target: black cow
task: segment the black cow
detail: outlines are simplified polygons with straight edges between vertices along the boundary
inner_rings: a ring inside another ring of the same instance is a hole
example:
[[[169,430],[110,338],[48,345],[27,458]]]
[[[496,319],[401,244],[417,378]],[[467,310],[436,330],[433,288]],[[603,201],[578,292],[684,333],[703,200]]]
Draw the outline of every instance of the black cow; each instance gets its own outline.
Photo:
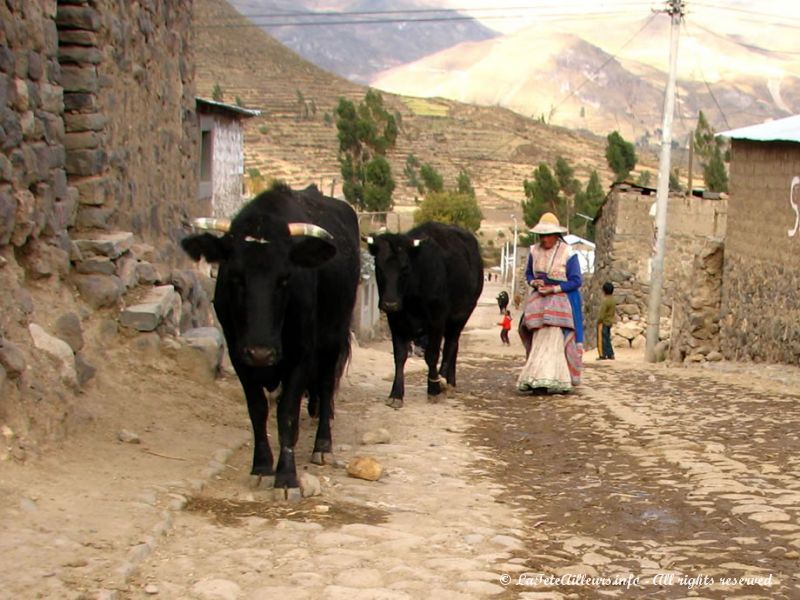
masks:
[[[456,386],[456,362],[460,335],[476,304],[483,288],[483,267],[477,240],[472,234],[458,227],[429,221],[416,227],[405,234],[383,234],[367,239],[370,253],[374,256],[379,293],[379,307],[386,313],[392,336],[395,370],[394,379],[387,405],[396,408],[402,407],[404,395],[404,366],[408,356],[409,342],[426,336],[425,359],[428,366],[428,397],[433,399],[442,392],[440,373],[449,385]],[[440,351],[443,358],[439,367]]]
[[[213,302],[227,342],[231,361],[245,393],[254,435],[253,475],[275,475],[275,488],[299,488],[294,457],[302,395],[309,393],[309,410],[319,417],[312,461],[322,465],[332,452],[331,426],[334,393],[350,352],[350,326],[360,272],[359,232],[356,215],[348,204],[324,196],[313,186],[299,192],[280,184],[263,193],[244,206],[229,225],[216,228],[227,232],[221,238],[207,232],[182,239],[182,247],[194,259],[220,263]],[[276,470],[267,436],[268,404],[263,391],[281,389],[277,410],[280,453]],[[201,221],[219,225],[219,220],[197,219]]]

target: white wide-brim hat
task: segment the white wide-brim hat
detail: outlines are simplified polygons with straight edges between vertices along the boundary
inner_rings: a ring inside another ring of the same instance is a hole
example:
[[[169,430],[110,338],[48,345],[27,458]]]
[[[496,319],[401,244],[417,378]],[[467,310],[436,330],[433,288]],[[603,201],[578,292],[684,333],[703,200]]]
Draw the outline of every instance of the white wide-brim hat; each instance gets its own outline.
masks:
[[[538,223],[530,230],[534,233],[542,235],[567,233],[568,229],[560,225],[560,223],[556,215],[550,212],[546,212],[541,217]]]

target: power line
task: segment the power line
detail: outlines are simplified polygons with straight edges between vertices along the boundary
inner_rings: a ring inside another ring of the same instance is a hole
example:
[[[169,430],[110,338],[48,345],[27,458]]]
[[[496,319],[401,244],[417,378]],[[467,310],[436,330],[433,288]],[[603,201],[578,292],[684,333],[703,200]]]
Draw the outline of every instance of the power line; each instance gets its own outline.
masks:
[[[719,112],[725,124],[727,130],[730,130],[731,128],[726,115],[715,95],[711,87],[704,74],[702,63],[702,61],[696,58],[695,63],[700,71],[703,82]],[[685,20],[682,25],[685,33],[689,36],[688,28]]]
[[[592,81],[594,77],[604,69],[612,60],[616,60],[620,52],[626,47],[643,31],[648,27],[659,13],[653,13],[647,20],[641,28],[637,31],[617,50],[615,54],[610,56],[594,71],[589,75],[587,75],[582,83],[555,105],[551,111],[553,113],[565,102],[583,88],[588,83]]]
[[[545,10],[558,9],[562,11],[570,8],[581,9],[585,6],[581,4],[572,4],[554,3],[550,5],[541,5],[534,7],[509,6],[501,7],[496,6],[477,8],[443,8],[380,10],[366,11],[282,11],[263,13],[240,13],[236,15],[214,15],[208,19],[238,19],[242,17],[251,18],[281,18],[289,16],[302,18],[323,17],[342,17],[386,15],[445,13],[449,14],[517,11],[521,10],[527,13],[535,13],[543,9]],[[652,3],[641,0],[614,4],[616,10],[640,6],[651,6]],[[578,16],[584,12],[567,12],[560,13]],[[198,19],[202,21],[207,19]]]
[[[229,23],[221,21],[217,22],[211,20],[198,22],[197,29],[209,29],[261,27],[283,27],[287,26],[296,27],[375,24],[449,22],[491,20],[502,20],[519,19],[533,16],[548,20],[571,19],[592,20],[620,16],[629,16],[631,11],[600,11],[584,13],[557,12],[532,14],[526,13],[513,13],[498,15],[490,15],[478,17],[460,14],[450,14],[442,16],[411,18],[358,18],[373,15],[391,14],[390,11],[379,12],[346,13],[312,13],[300,15],[278,14],[262,17],[267,18],[303,17],[317,20],[309,21],[281,21],[257,22],[252,19],[261,17],[250,17],[250,22]],[[642,3],[638,6],[644,7],[651,5]],[[633,7],[633,4],[625,6]],[[416,13],[421,11],[412,11]]]
[[[699,24],[694,21],[692,25],[702,30],[708,34],[728,42],[756,52],[766,52],[778,54],[793,55],[800,55],[800,52],[796,51],[792,51],[778,50],[766,48],[752,44],[747,43],[722,34]]]
[[[772,19],[772,24],[776,26],[787,27],[795,27],[798,25],[790,25],[785,22],[788,21],[800,21],[800,17],[788,17],[784,14],[780,14],[756,11],[727,6],[708,4],[700,2],[694,2],[693,5],[699,7],[744,14],[755,16],[766,17]]]

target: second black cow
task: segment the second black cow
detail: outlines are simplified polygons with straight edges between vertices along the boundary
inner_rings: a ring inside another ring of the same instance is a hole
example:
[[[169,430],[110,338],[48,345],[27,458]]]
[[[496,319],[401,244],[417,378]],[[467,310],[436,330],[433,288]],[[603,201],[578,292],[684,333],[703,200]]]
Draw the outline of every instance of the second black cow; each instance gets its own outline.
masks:
[[[367,238],[370,253],[374,256],[379,295],[379,307],[386,313],[392,336],[395,371],[393,383],[387,404],[394,408],[402,408],[404,395],[404,367],[412,341],[426,338],[425,359],[428,369],[427,393],[431,400],[443,392],[442,376],[450,386],[456,386],[456,364],[460,335],[476,305],[483,288],[483,269],[479,246],[475,236],[460,227],[427,221],[404,234],[387,233]]]

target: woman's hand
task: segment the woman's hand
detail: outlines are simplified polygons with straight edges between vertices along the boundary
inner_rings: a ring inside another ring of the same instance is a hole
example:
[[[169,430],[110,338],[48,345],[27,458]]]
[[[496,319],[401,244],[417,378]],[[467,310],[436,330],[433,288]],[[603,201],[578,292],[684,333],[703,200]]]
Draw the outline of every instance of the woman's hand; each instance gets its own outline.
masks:
[[[537,289],[537,288],[541,289],[545,284],[544,280],[540,279],[533,279],[529,284],[532,288]]]

